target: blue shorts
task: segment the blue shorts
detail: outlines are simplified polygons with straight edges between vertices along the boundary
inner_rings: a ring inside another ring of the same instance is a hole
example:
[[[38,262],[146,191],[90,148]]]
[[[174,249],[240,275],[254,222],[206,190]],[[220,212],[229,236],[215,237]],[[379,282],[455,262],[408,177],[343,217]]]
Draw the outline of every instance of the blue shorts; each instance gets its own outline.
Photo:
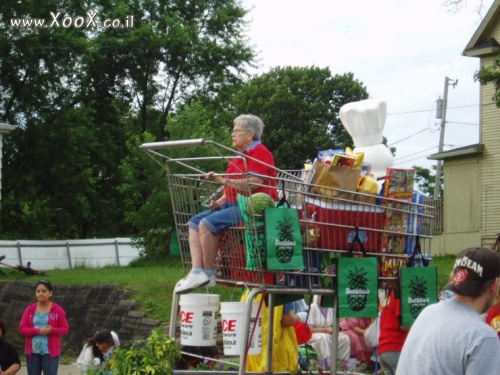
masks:
[[[225,202],[221,208],[217,210],[206,210],[192,217],[187,223],[189,227],[198,231],[200,222],[202,222],[213,234],[218,234],[231,227],[243,222],[243,219],[237,202]]]

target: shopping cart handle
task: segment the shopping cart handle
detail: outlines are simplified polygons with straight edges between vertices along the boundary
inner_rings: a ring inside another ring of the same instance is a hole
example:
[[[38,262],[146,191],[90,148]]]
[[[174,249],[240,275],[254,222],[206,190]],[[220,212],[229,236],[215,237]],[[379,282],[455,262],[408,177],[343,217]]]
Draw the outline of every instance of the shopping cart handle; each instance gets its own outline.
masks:
[[[203,145],[208,142],[201,138],[199,139],[191,139],[171,141],[145,143],[140,146],[141,149],[146,150],[153,150],[166,149],[177,148],[197,146]]]

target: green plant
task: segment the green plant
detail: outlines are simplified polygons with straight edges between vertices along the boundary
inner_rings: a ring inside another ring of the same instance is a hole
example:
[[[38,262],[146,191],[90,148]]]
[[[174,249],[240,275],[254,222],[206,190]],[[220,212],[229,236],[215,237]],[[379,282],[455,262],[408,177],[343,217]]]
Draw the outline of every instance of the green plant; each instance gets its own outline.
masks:
[[[139,340],[133,341],[130,347],[117,349],[113,354],[113,357],[109,360],[112,374],[127,375],[172,375],[175,367],[175,363],[181,354],[175,343],[175,339],[166,337],[160,327],[156,328],[146,340]]]
[[[145,238],[141,237],[134,238],[133,243],[135,247],[140,249],[140,256],[158,261],[165,260],[168,254],[168,250],[169,238],[171,229],[158,228],[156,229],[151,229],[147,231]]]

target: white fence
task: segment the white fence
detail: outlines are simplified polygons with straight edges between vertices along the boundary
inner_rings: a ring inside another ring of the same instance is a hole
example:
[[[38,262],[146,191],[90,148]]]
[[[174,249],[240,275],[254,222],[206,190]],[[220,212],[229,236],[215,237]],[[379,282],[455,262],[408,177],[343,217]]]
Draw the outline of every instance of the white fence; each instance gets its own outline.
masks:
[[[112,239],[71,240],[51,241],[33,241],[29,240],[7,241],[0,241],[0,255],[5,255],[5,257],[1,262],[10,266],[15,266],[20,265],[27,266],[28,262],[31,262],[31,267],[36,270],[69,269],[77,267],[99,268],[110,265],[126,266],[133,260],[139,257],[140,249],[132,246],[132,240],[129,238],[116,238]]]

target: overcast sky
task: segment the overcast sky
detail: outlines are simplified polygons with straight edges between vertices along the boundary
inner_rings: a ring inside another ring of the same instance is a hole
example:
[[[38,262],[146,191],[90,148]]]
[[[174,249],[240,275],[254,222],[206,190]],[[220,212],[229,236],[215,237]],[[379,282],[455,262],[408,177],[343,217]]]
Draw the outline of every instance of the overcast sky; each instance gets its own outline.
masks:
[[[479,84],[472,78],[479,65],[479,58],[463,57],[462,52],[476,30],[481,20],[471,0],[468,7],[453,15],[441,5],[441,0],[242,0],[243,7],[251,10],[247,18],[250,22],[247,34],[251,43],[259,53],[260,65],[258,72],[263,73],[276,66],[308,66],[329,67],[333,75],[352,72],[357,80],[363,82],[372,98],[386,101],[388,114],[384,131],[388,144],[397,147],[394,165],[404,167],[415,165],[430,168],[436,162],[427,160],[427,156],[438,151],[440,127],[440,120],[436,120],[436,99],[443,97],[445,76],[458,81],[456,87],[449,86],[447,120],[445,128],[444,150],[470,145],[479,142]],[[489,7],[493,0],[485,0],[485,4]]]

